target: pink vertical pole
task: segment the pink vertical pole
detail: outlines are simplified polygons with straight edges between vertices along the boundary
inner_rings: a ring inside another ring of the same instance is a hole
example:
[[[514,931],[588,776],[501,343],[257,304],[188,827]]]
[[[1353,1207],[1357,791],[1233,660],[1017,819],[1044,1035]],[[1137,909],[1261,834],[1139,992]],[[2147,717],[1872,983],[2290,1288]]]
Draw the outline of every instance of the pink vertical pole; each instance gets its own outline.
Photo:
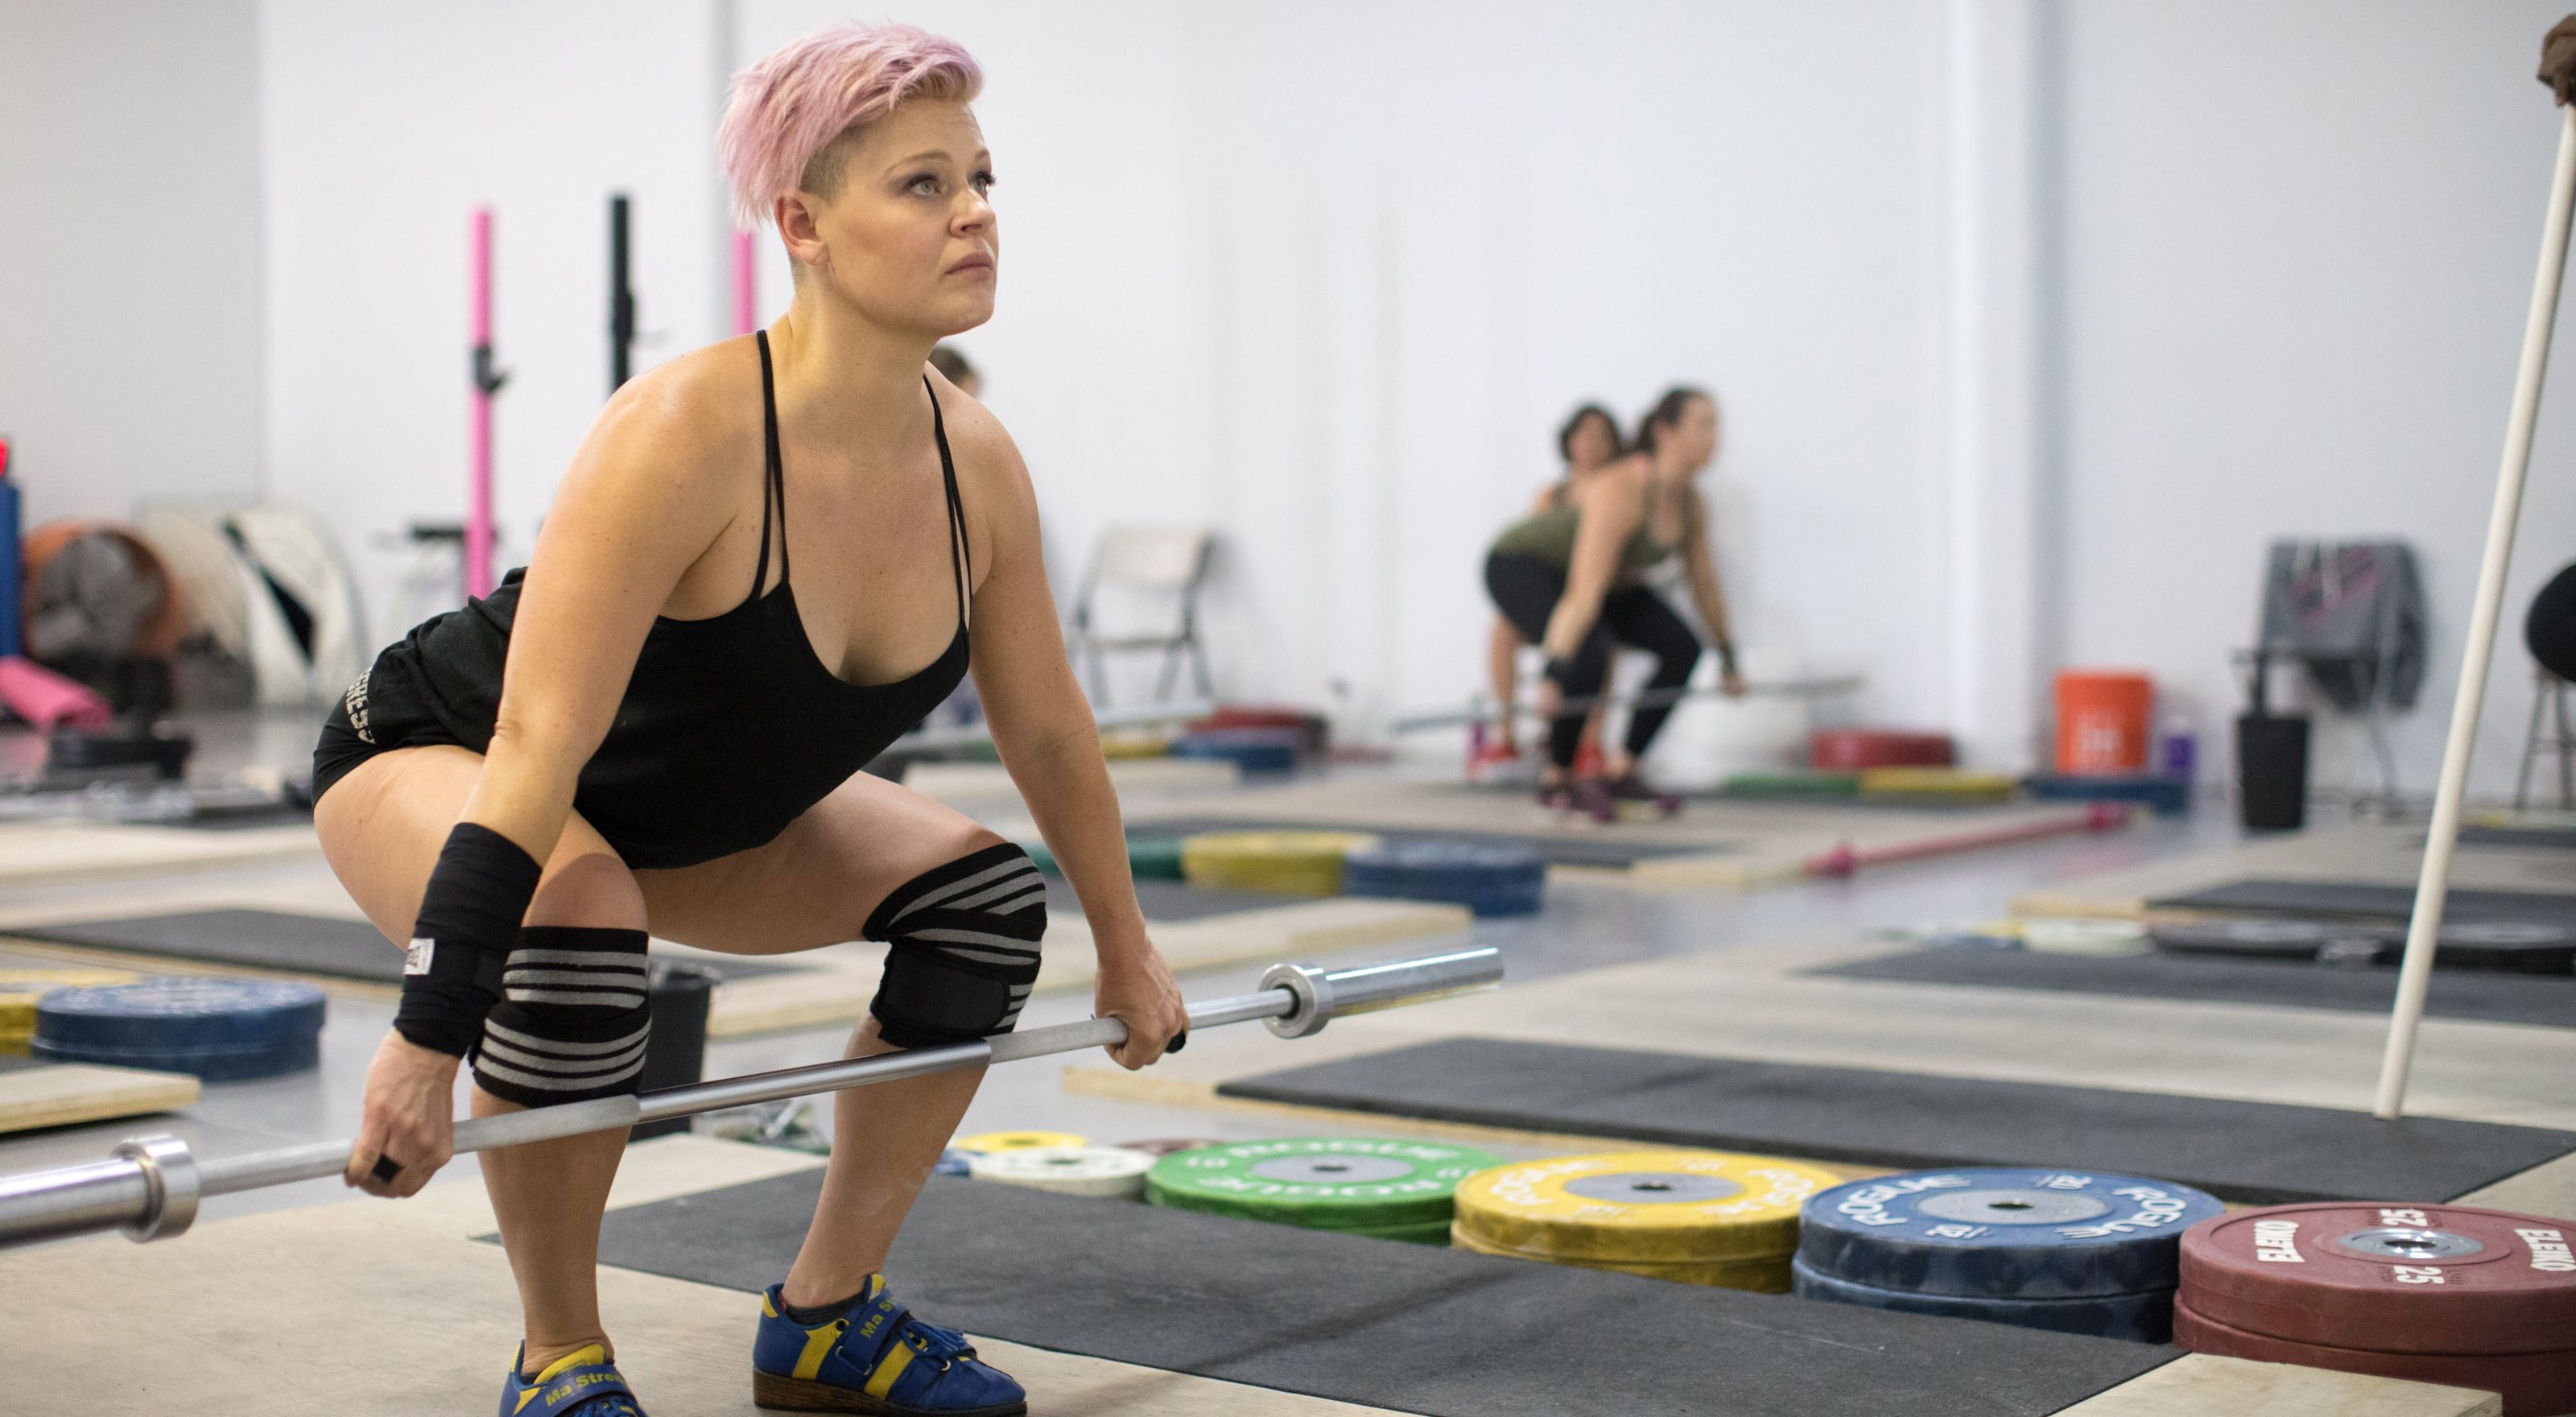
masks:
[[[738,230],[734,233],[733,254],[735,329],[737,334],[750,334],[757,326],[757,292],[754,232]]]
[[[492,210],[487,205],[473,210],[470,253],[470,325],[473,390],[470,427],[469,499],[464,542],[466,589],[468,596],[486,596],[492,588],[493,482],[492,401],[503,380],[494,367],[491,324],[492,286],[491,260]]]

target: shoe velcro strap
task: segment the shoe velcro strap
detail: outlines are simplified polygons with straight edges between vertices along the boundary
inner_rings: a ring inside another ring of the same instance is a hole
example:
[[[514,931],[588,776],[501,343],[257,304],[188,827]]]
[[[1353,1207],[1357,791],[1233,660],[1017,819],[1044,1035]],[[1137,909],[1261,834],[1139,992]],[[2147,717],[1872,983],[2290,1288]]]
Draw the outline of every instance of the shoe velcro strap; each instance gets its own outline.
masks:
[[[541,1385],[531,1385],[532,1397],[527,1398],[511,1417],[566,1417],[586,1404],[610,1397],[625,1397],[629,1401],[621,1406],[625,1413],[641,1412],[633,1403],[633,1394],[615,1368],[606,1364],[582,1364],[558,1372]],[[620,1412],[620,1407],[609,1407],[605,1412]]]
[[[841,1320],[846,1325],[841,1341],[845,1354],[863,1370],[873,1372],[885,1357],[889,1347],[900,1340],[908,1323],[912,1322],[908,1309],[880,1288],[879,1296],[867,1304],[855,1307]]]

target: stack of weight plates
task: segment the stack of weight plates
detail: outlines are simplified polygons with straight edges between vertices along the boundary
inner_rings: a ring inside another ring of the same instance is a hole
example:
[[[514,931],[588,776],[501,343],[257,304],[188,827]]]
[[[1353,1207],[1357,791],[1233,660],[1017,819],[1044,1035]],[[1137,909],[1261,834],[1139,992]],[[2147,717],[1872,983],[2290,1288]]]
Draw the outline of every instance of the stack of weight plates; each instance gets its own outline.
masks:
[[[970,1176],[977,1179],[1078,1196],[1134,1200],[1143,1197],[1146,1171],[1156,1163],[1154,1158],[1140,1152],[1114,1147],[1067,1146],[1012,1149],[974,1156],[969,1163]]]
[[[1300,751],[1308,756],[1321,756],[1328,748],[1329,722],[1321,715],[1302,708],[1252,705],[1222,705],[1207,715],[1190,723],[1187,728],[1194,733],[1223,730],[1261,729],[1290,731],[1294,734]]]
[[[1801,1205],[1839,1178],[1822,1169],[1778,1158],[1705,1152],[1639,1151],[1501,1165],[1470,1177],[1458,1188],[1455,1244],[1482,1253],[1630,1273],[1674,1281],[1773,1293],[1788,1292]]]
[[[2126,956],[2147,953],[2150,948],[2145,930],[2135,920],[2033,918],[2020,923],[2023,947],[2031,952],[2109,957]]]
[[[2439,1205],[2329,1203],[2247,1210],[2198,1226],[2184,1237],[2174,1339],[2197,1352],[2397,1378],[2501,1393],[2505,1417],[2539,1417],[2576,1411],[2576,1223],[2498,1211]]]
[[[1861,793],[1860,774],[1847,772],[1789,771],[1741,773],[1730,776],[1721,783],[1720,790],[1725,796],[1764,799],[1851,798]]]
[[[1170,753],[1171,737],[1162,732],[1143,730],[1104,731],[1099,738],[1104,759],[1131,759],[1161,757]]]
[[[1137,879],[1182,880],[1180,838],[1168,836],[1129,835],[1128,848],[1131,876]],[[1030,839],[1021,843],[1040,872],[1052,876],[1062,875],[1060,865],[1042,840]]]
[[[2564,976],[2576,968],[2576,926],[2541,922],[2468,920],[2445,922],[2439,932],[2436,962],[2439,967]],[[2404,944],[2404,932],[2394,931],[2389,945],[2392,963]]]
[[[972,1154],[990,1154],[1008,1151],[1047,1148],[1077,1148],[1089,1145],[1087,1138],[1074,1134],[1046,1131],[995,1131],[957,1138],[951,1142],[951,1149]]]
[[[2018,792],[2019,780],[2012,775],[1935,766],[1890,766],[1865,769],[1860,774],[1859,792],[1863,798],[1898,801],[1910,800],[1946,803],[1991,803],[2008,801]]]
[[[1121,1147],[1159,1158],[1181,1151],[1223,1146],[1229,1144],[1222,1139],[1210,1138],[1153,1138],[1120,1143]]]
[[[1414,838],[1350,851],[1345,862],[1342,890],[1351,895],[1454,903],[1466,906],[1477,916],[1526,915],[1540,910],[1547,864],[1537,852],[1524,848]]]
[[[963,1176],[971,1175],[972,1162],[981,1154],[953,1147],[944,1149],[934,1166],[933,1175]]]
[[[1955,760],[1953,743],[1946,734],[1863,728],[1816,729],[1809,738],[1809,766],[1820,771],[1855,772],[1895,766],[1950,766]]]
[[[1175,1152],[1153,1162],[1145,1190],[1154,1205],[1322,1230],[1433,1245],[1448,1244],[1455,1188],[1462,1179],[1500,1163],[1500,1158],[1477,1149],[1398,1139],[1324,1138],[1236,1143]]]
[[[1294,729],[1239,728],[1192,731],[1171,741],[1170,756],[1233,761],[1244,773],[1285,773],[1297,768],[1304,738]]]
[[[35,1031],[37,1002],[46,994],[60,988],[132,983],[138,976],[126,971],[83,969],[0,970],[0,1054],[24,1054],[29,1051]]]
[[[1800,1297],[2161,1344],[2170,1337],[2180,1238],[2187,1227],[2224,1212],[2218,1200],[2191,1188],[2133,1177],[2020,1169],[1973,1169],[1893,1175],[1834,1187],[1807,1203],[1795,1271],[1795,1291]]]
[[[315,1067],[325,1006],[321,991],[303,984],[203,978],[161,978],[130,984],[52,990],[38,1002],[31,1052],[38,1058],[192,1073],[207,1081],[258,1078]]]
[[[2319,921],[2263,918],[2220,918],[2154,923],[2149,931],[2156,948],[2167,952],[2316,963],[2367,965],[2378,963],[2385,953],[2385,941],[2367,927]]]
[[[1377,846],[1379,838],[1364,834],[1324,832],[1246,832],[1196,835],[1183,839],[1181,853],[1184,878],[1191,884],[1307,896],[1329,896],[1341,893],[1348,853]]]

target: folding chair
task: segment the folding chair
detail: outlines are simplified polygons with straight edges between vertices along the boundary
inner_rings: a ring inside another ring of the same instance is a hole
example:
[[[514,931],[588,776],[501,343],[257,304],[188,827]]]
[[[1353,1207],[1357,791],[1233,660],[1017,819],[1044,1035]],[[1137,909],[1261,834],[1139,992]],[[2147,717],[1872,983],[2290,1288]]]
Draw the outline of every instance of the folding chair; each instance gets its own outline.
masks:
[[[1169,699],[1181,658],[1188,657],[1199,697],[1213,697],[1212,685],[1196,631],[1196,597],[1207,570],[1213,534],[1201,527],[1114,526],[1102,532],[1073,611],[1072,648],[1088,661],[1094,704],[1106,705],[1108,697],[1103,655],[1108,652],[1159,651],[1165,656],[1155,694],[1157,703]],[[1101,633],[1094,621],[1103,590],[1172,598],[1175,612],[1174,628],[1162,632]]]

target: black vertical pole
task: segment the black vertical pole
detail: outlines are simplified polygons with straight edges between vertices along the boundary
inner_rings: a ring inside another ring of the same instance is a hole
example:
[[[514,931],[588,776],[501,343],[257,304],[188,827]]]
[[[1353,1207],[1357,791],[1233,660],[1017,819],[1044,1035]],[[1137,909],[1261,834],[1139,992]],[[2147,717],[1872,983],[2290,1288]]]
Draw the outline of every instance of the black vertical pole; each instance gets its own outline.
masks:
[[[610,198],[610,382],[612,394],[629,378],[635,327],[635,302],[630,282],[629,197],[617,193]]]

